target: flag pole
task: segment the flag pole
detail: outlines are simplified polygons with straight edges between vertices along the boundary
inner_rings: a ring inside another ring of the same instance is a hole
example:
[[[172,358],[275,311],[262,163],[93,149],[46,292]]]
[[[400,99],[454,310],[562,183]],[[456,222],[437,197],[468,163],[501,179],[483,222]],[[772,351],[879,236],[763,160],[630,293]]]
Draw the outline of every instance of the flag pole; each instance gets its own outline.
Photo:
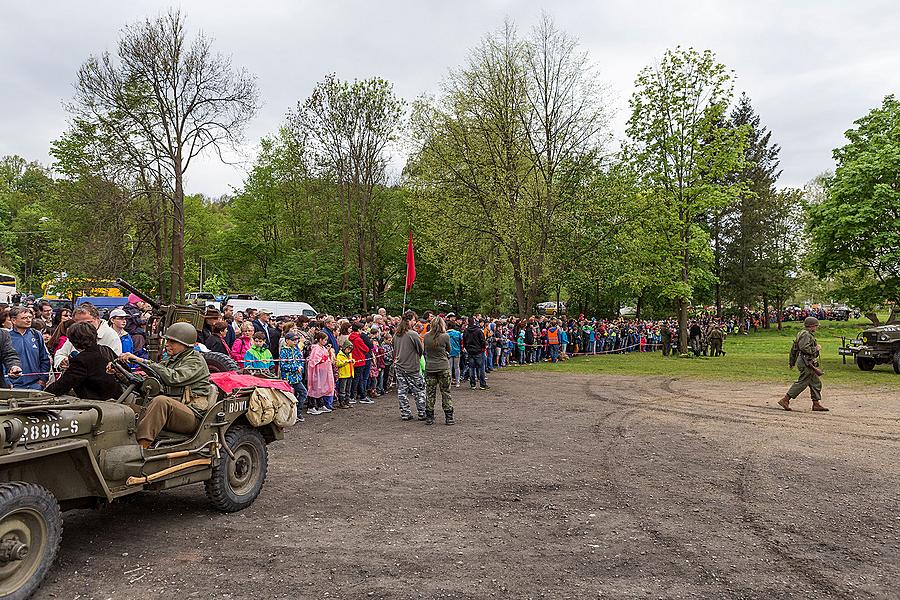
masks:
[[[406,282],[404,288],[403,306],[401,314],[401,316],[405,313],[406,307],[407,298],[408,282],[408,274],[409,276],[408,269],[407,270]]]

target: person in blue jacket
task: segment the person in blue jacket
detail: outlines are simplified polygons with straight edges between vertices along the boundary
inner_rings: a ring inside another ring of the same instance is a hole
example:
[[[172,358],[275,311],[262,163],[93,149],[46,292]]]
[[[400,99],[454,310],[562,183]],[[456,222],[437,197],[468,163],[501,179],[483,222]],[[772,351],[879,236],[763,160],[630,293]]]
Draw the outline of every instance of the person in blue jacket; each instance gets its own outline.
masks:
[[[8,380],[8,384],[13,388],[41,390],[45,388],[49,379],[50,363],[50,357],[41,333],[32,328],[33,313],[31,309],[26,307],[13,307],[10,311],[13,328],[10,334],[12,344],[19,358],[23,375]]]
[[[451,380],[455,385],[456,389],[460,387],[461,374],[460,365],[461,347],[462,335],[459,330],[459,326],[455,321],[449,324],[447,333],[450,339],[451,348],[449,353],[449,357],[451,370]]]

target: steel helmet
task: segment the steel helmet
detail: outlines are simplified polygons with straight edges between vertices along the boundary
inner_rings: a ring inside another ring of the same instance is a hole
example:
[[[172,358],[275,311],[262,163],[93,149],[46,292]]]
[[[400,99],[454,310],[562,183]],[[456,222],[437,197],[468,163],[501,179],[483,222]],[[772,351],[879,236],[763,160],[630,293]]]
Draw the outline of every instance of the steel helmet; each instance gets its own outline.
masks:
[[[167,328],[163,336],[166,339],[177,342],[189,347],[193,346],[197,341],[197,331],[195,327],[189,323],[179,322],[173,324]]]
[[[804,327],[809,327],[819,325],[819,321],[816,317],[810,316],[805,318],[804,323]]]

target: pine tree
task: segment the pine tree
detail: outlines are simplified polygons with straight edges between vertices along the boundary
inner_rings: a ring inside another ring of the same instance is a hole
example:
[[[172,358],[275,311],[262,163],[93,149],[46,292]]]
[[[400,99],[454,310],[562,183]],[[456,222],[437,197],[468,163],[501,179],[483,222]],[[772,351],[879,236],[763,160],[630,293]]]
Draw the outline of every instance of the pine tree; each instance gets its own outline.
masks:
[[[761,300],[766,304],[769,297],[767,287],[768,251],[770,227],[773,205],[776,201],[775,184],[781,173],[778,156],[781,148],[771,141],[771,132],[761,124],[761,119],[755,112],[747,95],[743,93],[730,115],[731,127],[738,128],[744,126],[748,129],[743,168],[733,174],[735,182],[743,182],[744,190],[735,202],[722,213],[716,221],[721,237],[719,249],[714,246],[720,266],[719,277],[727,295],[743,309]]]

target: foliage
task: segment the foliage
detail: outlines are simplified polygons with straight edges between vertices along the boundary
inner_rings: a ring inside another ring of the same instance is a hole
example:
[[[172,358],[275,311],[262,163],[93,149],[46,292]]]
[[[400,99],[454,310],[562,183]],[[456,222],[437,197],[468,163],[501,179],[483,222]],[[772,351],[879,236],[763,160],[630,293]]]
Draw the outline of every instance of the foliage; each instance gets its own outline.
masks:
[[[844,133],[849,143],[833,151],[837,165],[833,177],[826,180],[827,196],[819,203],[808,207],[808,226],[811,237],[810,263],[820,277],[844,273],[849,280],[836,293],[867,309],[887,301],[900,305],[900,102],[892,95],[884,98],[882,105],[855,122],[855,127]]]
[[[709,249],[705,232],[697,226],[698,219],[707,212],[729,205],[743,187],[741,183],[728,181],[728,176],[743,167],[746,127],[726,127],[723,119],[732,95],[731,73],[721,64],[717,63],[712,52],[677,48],[666,52],[659,63],[640,72],[630,104],[632,111],[627,127],[626,158],[640,178],[642,184],[661,207],[660,221],[671,234],[669,247],[679,260],[660,278],[661,294],[678,300],[682,352],[687,348],[687,310],[696,287],[712,277],[708,267]]]

